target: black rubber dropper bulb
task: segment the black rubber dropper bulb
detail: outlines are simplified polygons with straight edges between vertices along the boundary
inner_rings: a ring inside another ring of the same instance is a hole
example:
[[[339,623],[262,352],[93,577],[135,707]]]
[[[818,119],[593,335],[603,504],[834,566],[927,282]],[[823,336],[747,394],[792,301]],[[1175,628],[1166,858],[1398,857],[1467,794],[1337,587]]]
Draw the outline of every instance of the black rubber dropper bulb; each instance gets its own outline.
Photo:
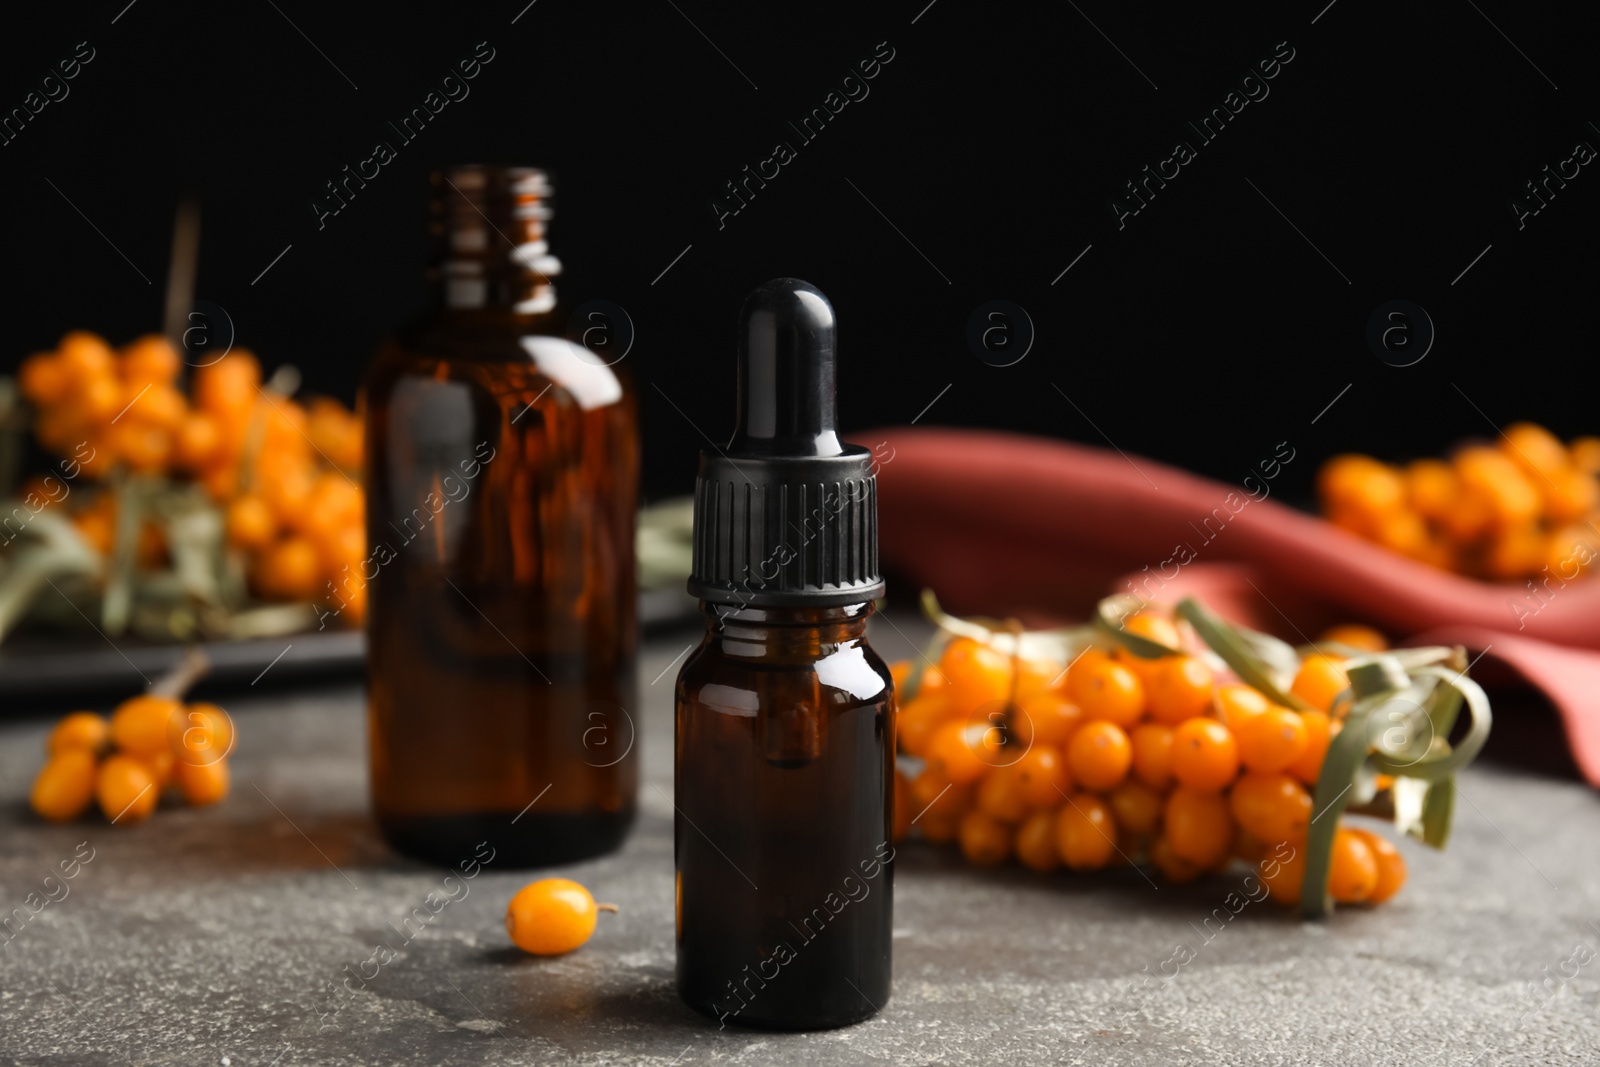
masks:
[[[748,296],[741,311],[737,379],[737,422],[729,452],[771,456],[835,456],[844,451],[836,434],[836,322],[832,306],[817,288],[799,279],[785,278],[765,282]]]

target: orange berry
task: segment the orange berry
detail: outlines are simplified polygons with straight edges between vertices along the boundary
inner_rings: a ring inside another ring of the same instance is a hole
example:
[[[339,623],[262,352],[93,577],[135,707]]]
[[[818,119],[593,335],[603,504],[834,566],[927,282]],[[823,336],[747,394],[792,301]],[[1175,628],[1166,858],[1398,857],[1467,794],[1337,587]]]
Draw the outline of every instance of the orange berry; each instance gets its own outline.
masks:
[[[533,882],[517,892],[508,904],[505,921],[507,931],[513,943],[525,951],[535,955],[557,955],[572,951],[586,942],[595,930],[598,910],[616,911],[615,905],[597,904],[588,890],[577,882],[562,878],[549,878]]]
[[[133,419],[125,419],[112,426],[109,431],[110,445],[127,466],[136,472],[148,474],[164,472],[171,457],[172,436],[163,428]]]
[[[245,418],[254,404],[261,379],[259,365],[253,356],[236,348],[214,363],[198,368],[194,375],[194,393],[197,406],[226,420],[237,420]]]
[[[204,412],[196,411],[188,413],[179,426],[174,441],[174,456],[178,464],[188,471],[198,471],[213,462],[220,455],[223,444],[222,432],[216,417]]]
[[[1275,772],[1283,770],[1292,765],[1304,751],[1309,741],[1308,731],[1299,714],[1287,708],[1274,707],[1261,714],[1245,720],[1238,728],[1236,735],[1238,756],[1241,762],[1252,771]]]
[[[1124,618],[1122,625],[1124,632],[1148,639],[1167,648],[1175,650],[1179,648],[1181,641],[1177,627],[1169,615],[1152,609],[1146,609],[1131,614]]]
[[[1063,691],[1058,689],[1046,689],[1027,698],[1021,703],[1017,720],[1017,732],[1019,739],[1062,747],[1084,720],[1082,710],[1066,697]]]
[[[1008,761],[1000,753],[1000,730],[987,724],[952,721],[943,724],[934,732],[929,742],[927,758],[929,767],[940,772],[949,780],[959,785],[974,782],[995,766]]]
[[[1218,792],[1232,782],[1239,769],[1238,744],[1227,726],[1210,718],[1195,718],[1182,723],[1174,731],[1171,761],[1173,775],[1182,785],[1198,790]]]
[[[1409,464],[1403,473],[1407,504],[1425,519],[1439,520],[1454,507],[1460,491],[1453,467],[1439,459],[1422,459]]]
[[[1214,678],[1211,669],[1198,657],[1182,655],[1162,658],[1145,676],[1145,690],[1150,717],[1158,722],[1173,725],[1205,713],[1211,705]]]
[[[62,337],[57,349],[57,357],[73,381],[80,384],[94,378],[109,378],[115,370],[114,356],[110,346],[99,336],[88,331],[72,331]]]
[[[1303,848],[1291,848],[1283,846],[1261,860],[1258,867],[1262,882],[1266,885],[1271,899],[1280,905],[1291,906],[1297,904],[1300,900],[1305,870],[1305,856]]]
[[[1315,654],[1306,657],[1300,664],[1290,691],[1318,710],[1331,713],[1336,700],[1349,686],[1348,675],[1344,669],[1342,660],[1328,655]]]
[[[1328,628],[1319,638],[1317,643],[1337,644],[1367,652],[1383,652],[1389,647],[1387,639],[1381,632],[1371,627],[1355,624],[1344,624]]]
[[[1465,493],[1478,496],[1486,502],[1492,527],[1500,529],[1524,525],[1538,518],[1541,503],[1539,495],[1523,468],[1498,449],[1487,446],[1465,448],[1455,456],[1455,467]]]
[[[1529,422],[1519,422],[1506,427],[1499,443],[1505,453],[1537,482],[1545,478],[1552,478],[1568,469],[1569,455],[1560,440],[1543,427]]]
[[[47,752],[52,756],[71,749],[85,749],[95,754],[107,747],[110,737],[109,724],[105,718],[93,712],[79,711],[63,717],[53,729],[47,739]]]
[[[1163,799],[1157,792],[1136,779],[1129,778],[1108,793],[1107,798],[1119,827],[1133,834],[1143,836],[1154,834],[1159,826],[1163,808]]]
[[[1365,829],[1352,829],[1351,832],[1367,844],[1377,863],[1378,876],[1377,883],[1364,900],[1369,904],[1383,903],[1395,895],[1405,883],[1407,876],[1407,869],[1403,856],[1395,845],[1384,836]]]
[[[1063,688],[1068,699],[1076,700],[1075,693],[1085,682],[1090,673],[1100,665],[1113,660],[1111,655],[1104,649],[1094,646],[1086,648],[1076,656],[1068,666],[1064,681],[1057,686]]]
[[[1337,732],[1337,724],[1332,723],[1328,716],[1320,712],[1305,712],[1299,717],[1306,734],[1306,744],[1298,757],[1288,765],[1287,771],[1309,786],[1315,786],[1333,734]]]
[[[1367,842],[1350,830],[1341,827],[1335,832],[1330,860],[1328,892],[1338,903],[1358,903],[1366,900],[1377,887],[1378,881],[1377,859]]]
[[[98,803],[105,816],[115,824],[130,825],[144,820],[155,810],[159,797],[159,787],[153,774],[145,763],[131,756],[116,755],[109,758],[100,766],[95,788]]]
[[[1033,870],[1048,871],[1057,869],[1061,864],[1061,858],[1056,841],[1056,826],[1058,815],[1055,809],[1045,809],[1033,813],[1021,825],[1016,832],[1015,849],[1019,861]]]
[[[321,589],[322,583],[320,560],[313,544],[304,538],[292,537],[270,544],[257,557],[254,577],[257,590],[266,598],[292,601],[313,599]]]
[[[118,421],[127,419],[170,432],[176,431],[181,424],[187,411],[187,404],[183,394],[170,384],[147,383],[142,385],[130,384],[124,387],[123,401],[124,407]]]
[[[230,715],[217,705],[203,702],[188,705],[177,720],[169,721],[169,745],[183,763],[203,765],[221,760],[232,752],[235,742],[235,729]]]
[[[969,862],[979,866],[996,866],[1005,861],[1011,854],[1011,832],[1007,826],[982,811],[974,811],[966,814],[961,821],[958,834],[962,852]]]
[[[157,793],[164,791],[173,779],[176,761],[173,752],[168,749],[164,749],[135,755],[132,757],[144,765],[149,771],[156,785]]]
[[[93,799],[96,771],[95,753],[90,748],[68,748],[52,755],[35,778],[30,794],[30,806],[41,817],[51,821],[68,821],[81,815]]]
[[[1217,793],[1181,785],[1168,796],[1162,813],[1167,837],[1177,855],[1208,870],[1227,858],[1234,839],[1235,827],[1225,799]]]
[[[115,517],[103,511],[85,511],[73,517],[73,525],[85,542],[102,555],[109,555],[114,547],[115,539]]]
[[[1109,659],[1092,665],[1068,678],[1072,697],[1088,720],[1102,720],[1126,727],[1136,723],[1144,712],[1145,702],[1144,690],[1137,674],[1122,663]]]
[[[219,802],[227,796],[230,783],[229,767],[226,760],[220,759],[213,762],[198,764],[179,762],[175,769],[177,785],[185,801],[194,806],[205,806]]]
[[[1318,475],[1318,493],[1326,509],[1352,517],[1358,522],[1372,522],[1402,506],[1405,498],[1405,485],[1398,473],[1386,465],[1366,456],[1345,454],[1333,457],[1324,464]]]
[[[938,665],[948,684],[950,705],[957,715],[966,717],[993,702],[1007,700],[1011,694],[1012,672],[1011,658],[982,643],[970,638],[956,638],[946,649]]]
[[[1261,842],[1274,843],[1288,841],[1297,842],[1303,839],[1312,817],[1312,797],[1306,788],[1285,773],[1245,773],[1233,786],[1229,795],[1229,810],[1238,824]]]
[[[1011,768],[1021,786],[1026,803],[1031,808],[1054,806],[1060,803],[1073,789],[1066,759],[1056,747],[1036,742]]]
[[[1579,520],[1600,506],[1600,485],[1592,473],[1568,468],[1551,473],[1548,480],[1540,479],[1537,486],[1542,498],[1542,504],[1546,519],[1553,523],[1565,523]]]
[[[1231,851],[1233,857],[1241,859],[1255,867],[1267,853],[1269,846],[1241,825],[1236,831]]]
[[[37,353],[24,360],[18,372],[19,387],[23,395],[37,408],[48,408],[64,400],[72,384],[66,367],[53,353]]]
[[[1571,465],[1577,470],[1592,475],[1600,475],[1600,437],[1588,436],[1575,439],[1570,443],[1569,454]]]
[[[1177,884],[1183,884],[1194,880],[1204,873],[1206,868],[1187,859],[1177,853],[1168,837],[1164,835],[1152,842],[1149,851],[1150,861],[1156,866],[1165,880]]]
[[[910,755],[925,758],[933,735],[948,719],[947,709],[942,694],[924,695],[920,693],[901,708],[896,718],[897,741],[901,750]]]
[[[147,694],[130,698],[118,706],[112,716],[110,726],[111,739],[121,752],[136,756],[170,751],[170,731],[181,710],[180,702],[168,697]]]
[[[1058,812],[1055,829],[1057,849],[1063,863],[1072,870],[1091,870],[1105,867],[1115,855],[1117,829],[1114,816],[1108,805],[1098,797],[1080,793],[1069,800]]]
[[[921,825],[932,819],[954,822],[973,806],[973,790],[971,786],[957,785],[930,766],[924,769],[911,783],[911,794],[914,810],[911,817],[915,825]]]
[[[931,812],[922,817],[916,825],[920,830],[923,838],[930,843],[942,844],[958,841],[962,816],[953,816],[944,812]]]
[[[1102,720],[1087,723],[1072,736],[1067,752],[1067,761],[1072,780],[1082,789],[1100,792],[1112,789],[1126,777],[1132,761],[1132,745],[1126,733],[1114,723]]]
[[[176,379],[181,371],[181,363],[177,352],[164,336],[152,334],[138,339],[124,348],[119,363],[119,371],[124,381],[135,386],[150,384],[168,385]]]
[[[1014,765],[998,768],[983,778],[977,787],[976,796],[977,810],[993,821],[1010,824],[1019,822],[1026,816],[1030,807],[1025,786]]]
[[[889,664],[893,686],[897,694],[901,692],[909,677],[912,667],[910,660],[900,660]]]
[[[910,833],[912,819],[916,813],[912,806],[912,799],[909,779],[897,768],[894,774],[892,800],[891,840],[898,841],[905,839]]]
[[[1272,703],[1259,691],[1250,686],[1241,684],[1229,684],[1219,687],[1216,692],[1215,701],[1220,720],[1231,729],[1237,729],[1246,718],[1265,712]]]
[[[225,520],[227,537],[230,544],[237,548],[249,550],[261,548],[272,540],[277,528],[277,521],[270,508],[260,497],[247,494],[234,499],[228,506]]]
[[[1135,728],[1131,735],[1133,773],[1145,784],[1153,789],[1162,790],[1169,786],[1172,778],[1171,763],[1173,740],[1173,731],[1171,727],[1157,723],[1144,723]]]

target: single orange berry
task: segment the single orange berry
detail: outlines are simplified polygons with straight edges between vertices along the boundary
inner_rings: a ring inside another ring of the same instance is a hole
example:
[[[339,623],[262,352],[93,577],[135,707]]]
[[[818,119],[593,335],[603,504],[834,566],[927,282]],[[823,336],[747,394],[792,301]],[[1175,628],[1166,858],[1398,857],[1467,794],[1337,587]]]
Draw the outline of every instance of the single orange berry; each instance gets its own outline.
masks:
[[[1014,765],[995,769],[981,780],[976,789],[976,809],[995,822],[1011,824],[1020,822],[1026,815],[1030,808],[1024,783]]]
[[[1048,871],[1057,869],[1061,864],[1061,857],[1056,844],[1056,824],[1058,817],[1056,809],[1044,809],[1033,813],[1018,827],[1015,843],[1015,851],[1020,862],[1033,870]]]
[[[1194,718],[1186,721],[1174,730],[1171,760],[1173,775],[1180,783],[1193,789],[1218,792],[1232,782],[1239,769],[1238,746],[1234,736],[1227,726],[1210,718]]]
[[[155,783],[157,793],[164,791],[173,780],[176,761],[174,753],[168,748],[139,754],[132,754],[132,758],[136,759],[148,769]]]
[[[1092,870],[1106,867],[1115,855],[1117,829],[1114,816],[1109,806],[1098,797],[1080,793],[1069,800],[1058,812],[1056,823],[1056,845],[1063,864],[1074,870]]]
[[[204,412],[195,411],[188,414],[178,428],[174,441],[174,458],[181,467],[192,472],[199,471],[213,462],[218,456],[223,446],[223,434],[216,417]]]
[[[1169,837],[1163,835],[1155,840],[1150,846],[1149,855],[1150,860],[1160,872],[1165,880],[1175,884],[1182,884],[1193,881],[1205,872],[1206,868],[1183,857],[1175,850]]]
[[[124,347],[119,363],[119,370],[123,380],[131,385],[155,384],[170,385],[178,376],[181,370],[181,361],[172,344],[163,335],[146,335]]]
[[[1064,689],[1066,695],[1069,699],[1077,701],[1076,694],[1086,681],[1090,674],[1102,664],[1113,661],[1111,654],[1104,649],[1091,645],[1082,651],[1071,661],[1067,669],[1065,679],[1057,686]]]
[[[948,719],[947,707],[941,694],[924,695],[920,693],[901,707],[896,718],[897,743],[900,749],[909,755],[925,758],[933,735]]]
[[[111,740],[125,754],[138,755],[171,751],[169,737],[172,724],[179,715],[182,706],[177,700],[167,697],[146,694],[131,698],[118,706],[113,714],[110,725]]]
[[[272,599],[291,601],[311,600],[317,596],[322,587],[321,567],[317,551],[311,542],[303,538],[292,537],[270,544],[257,557],[254,577],[256,587],[262,595]]]
[[[1153,789],[1164,790],[1170,785],[1172,777],[1171,764],[1173,737],[1173,731],[1171,727],[1157,723],[1144,723],[1133,729],[1130,739],[1132,750],[1132,771],[1140,780]]]
[[[1173,725],[1204,714],[1211,707],[1214,678],[1211,669],[1196,656],[1182,655],[1165,657],[1145,675],[1145,689],[1150,717],[1158,722]]]
[[[1067,761],[1059,749],[1051,745],[1035,743],[1011,768],[1020,784],[1027,804],[1030,808],[1051,807],[1059,804],[1073,790]]]
[[[1250,686],[1241,684],[1228,684],[1218,688],[1215,695],[1215,702],[1220,720],[1231,729],[1236,729],[1246,718],[1265,712],[1272,704],[1262,693]]]
[[[188,705],[177,720],[169,721],[169,745],[182,762],[199,765],[209,764],[224,758],[232,752],[235,742],[235,728],[230,715],[216,704],[201,702]]]
[[[1234,839],[1235,827],[1225,799],[1215,792],[1180,785],[1167,798],[1163,812],[1165,833],[1178,855],[1208,870],[1227,858]]]
[[[1317,644],[1337,644],[1367,652],[1383,652],[1389,647],[1387,639],[1381,632],[1371,627],[1357,624],[1343,624],[1328,628],[1318,637]]]
[[[966,814],[962,819],[959,829],[959,841],[962,852],[968,861],[978,866],[995,866],[1004,862],[1011,854],[1011,831],[1006,825],[983,812],[975,810]]]
[[[1146,836],[1154,834],[1159,827],[1163,808],[1163,799],[1157,792],[1136,779],[1130,778],[1120,784],[1108,794],[1107,798],[1119,827],[1133,835]]]
[[[1169,615],[1153,609],[1146,609],[1131,614],[1124,618],[1122,625],[1124,632],[1139,636],[1170,649],[1177,650],[1181,642],[1177,626]]]
[[[1266,843],[1297,842],[1304,838],[1312,815],[1312,797],[1305,787],[1288,775],[1280,773],[1245,773],[1233,786],[1229,795],[1229,808],[1238,824],[1259,840]]]
[[[1267,888],[1271,899],[1284,906],[1296,905],[1300,900],[1305,871],[1305,855],[1303,849],[1283,845],[1261,860],[1258,867],[1261,879]]]
[[[953,640],[941,657],[939,667],[947,682],[951,707],[958,716],[967,716],[990,702],[1007,700],[1011,696],[1012,664],[1010,657],[979,641],[965,637]]]
[[[1082,710],[1086,719],[1106,721],[1125,727],[1131,726],[1143,715],[1145,706],[1144,688],[1137,674],[1122,663],[1111,659],[1092,665],[1075,676],[1072,697]]]
[[[131,756],[116,755],[109,758],[100,766],[95,787],[96,796],[102,812],[114,825],[131,825],[144,820],[155,810],[159,797],[159,787],[150,769],[144,762]]]
[[[911,796],[914,809],[910,818],[919,826],[931,819],[955,822],[973,806],[973,788],[969,785],[958,785],[930,766],[917,775],[911,782]]]
[[[1337,724],[1332,723],[1329,716],[1321,712],[1306,712],[1299,716],[1306,733],[1306,744],[1300,755],[1288,766],[1289,772],[1309,786],[1315,786],[1324,760]]]
[[[929,812],[920,818],[915,825],[925,840],[935,844],[943,844],[958,841],[962,815],[951,815],[946,812]]]
[[[1132,745],[1127,735],[1117,724],[1107,721],[1096,721],[1085,724],[1072,736],[1067,752],[1067,760],[1072,780],[1082,789],[1100,792],[1112,789],[1126,777],[1132,761]]]
[[[1331,712],[1338,697],[1349,688],[1349,681],[1341,659],[1319,654],[1309,656],[1301,663],[1291,687],[1291,693],[1301,698],[1317,710]]]
[[[203,806],[217,803],[227,796],[230,784],[229,766],[226,760],[220,759],[210,763],[196,764],[179,762],[176,766],[175,775],[178,787],[185,801],[193,806]]]
[[[1407,869],[1403,856],[1395,845],[1387,838],[1375,832],[1363,829],[1354,829],[1350,831],[1365,842],[1371,850],[1377,863],[1378,875],[1377,883],[1364,901],[1369,904],[1383,903],[1395,895],[1403,886],[1407,877]]]
[[[958,720],[944,723],[933,734],[929,743],[927,755],[929,767],[940,772],[949,780],[959,785],[975,782],[994,766],[1005,761],[1000,754],[1000,732],[998,728],[982,723],[971,723]]]
[[[1299,714],[1287,708],[1273,707],[1264,713],[1247,719],[1238,727],[1236,735],[1239,760],[1252,771],[1265,772],[1281,771],[1290,766],[1300,757],[1309,742],[1308,731]]]
[[[79,711],[63,717],[53,729],[47,739],[47,752],[52,755],[71,749],[80,748],[97,754],[106,747],[110,738],[109,724],[105,718],[93,712]]]
[[[1082,710],[1066,696],[1064,690],[1052,688],[1035,694],[1021,702],[1016,720],[1018,739],[1060,747],[1065,745],[1084,720]]]
[[[94,752],[88,748],[76,747],[62,750],[51,756],[34,780],[30,794],[30,806],[41,817],[51,821],[69,821],[80,816],[93,800],[96,774],[96,760]]]
[[[1379,875],[1377,859],[1371,848],[1362,837],[1342,827],[1335,832],[1330,861],[1328,892],[1338,903],[1357,903],[1365,901],[1377,887]]]
[[[562,878],[549,878],[533,882],[517,892],[508,904],[505,922],[510,939],[521,949],[535,955],[557,955],[572,951],[586,942],[595,930],[598,910],[617,912],[615,904],[597,904],[588,890],[577,882]]]
[[[57,355],[73,380],[80,383],[95,377],[108,377],[114,373],[115,367],[114,355],[109,345],[100,336],[88,331],[71,331],[63,336],[58,344]]]

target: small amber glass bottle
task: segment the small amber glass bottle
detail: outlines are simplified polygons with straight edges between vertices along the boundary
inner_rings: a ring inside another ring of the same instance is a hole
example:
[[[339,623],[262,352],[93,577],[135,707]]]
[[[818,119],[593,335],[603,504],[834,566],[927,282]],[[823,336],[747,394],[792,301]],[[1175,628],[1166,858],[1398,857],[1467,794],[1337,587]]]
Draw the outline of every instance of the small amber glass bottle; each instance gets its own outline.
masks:
[[[501,865],[529,866],[558,863],[611,850],[621,842],[634,816],[637,772],[633,722],[636,617],[634,545],[638,468],[635,397],[621,370],[560,336],[562,321],[551,278],[561,269],[544,242],[550,190],[545,173],[531,168],[470,166],[435,176],[434,230],[444,243],[439,307],[380,350],[365,380],[369,622],[368,629],[369,739],[373,806],[382,833],[402,853],[454,866],[487,840]]]
[[[683,1000],[722,1023],[819,1030],[859,1021],[882,1009],[889,997],[893,858],[890,836],[894,738],[892,677],[864,637],[873,600],[884,591],[877,564],[875,475],[870,453],[835,436],[834,312],[818,289],[795,279],[779,279],[759,287],[744,306],[738,375],[738,426],[728,450],[702,453],[696,492],[694,564],[689,586],[706,616],[706,636],[680,672],[676,687],[677,984]]]

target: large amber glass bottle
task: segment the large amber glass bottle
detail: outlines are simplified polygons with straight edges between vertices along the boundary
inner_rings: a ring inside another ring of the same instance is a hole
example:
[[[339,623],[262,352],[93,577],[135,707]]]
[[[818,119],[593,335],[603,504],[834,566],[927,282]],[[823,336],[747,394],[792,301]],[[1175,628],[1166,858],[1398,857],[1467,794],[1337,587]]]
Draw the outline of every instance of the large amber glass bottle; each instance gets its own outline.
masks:
[[[560,268],[545,243],[550,188],[545,174],[527,167],[459,167],[435,177],[434,227],[443,244],[438,308],[381,349],[365,380],[369,563],[369,732],[372,798],[379,827],[395,849],[452,867],[488,841],[498,865],[537,866],[603,853],[619,845],[633,819],[637,779],[634,724],[636,627],[634,543],[638,466],[636,399],[621,369],[565,338],[553,280]]]

